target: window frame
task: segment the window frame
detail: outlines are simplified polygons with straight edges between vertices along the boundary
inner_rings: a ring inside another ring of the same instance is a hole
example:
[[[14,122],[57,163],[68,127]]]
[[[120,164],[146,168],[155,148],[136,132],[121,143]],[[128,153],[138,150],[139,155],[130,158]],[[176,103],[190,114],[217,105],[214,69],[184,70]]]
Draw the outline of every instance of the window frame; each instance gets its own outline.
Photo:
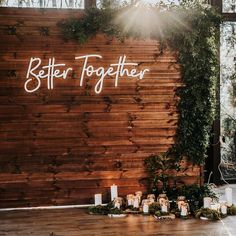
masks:
[[[213,127],[213,133],[214,135],[211,141],[211,147],[209,148],[208,157],[206,161],[205,170],[204,169],[205,175],[205,180],[206,182],[211,174],[212,174],[210,181],[216,184],[222,184],[225,182],[221,179],[221,175],[218,168],[221,162],[221,146],[220,142],[221,128],[221,120],[220,113],[221,109],[220,100],[221,96],[220,91],[220,73],[217,85],[217,117],[214,122]],[[236,12],[234,13],[223,13],[223,0],[209,0],[209,4],[216,8],[218,12],[222,15],[223,19],[223,22],[236,22]],[[232,183],[236,183],[236,179],[234,180],[227,180],[227,182]],[[219,61],[220,59],[220,43],[218,47],[219,55]],[[220,28],[219,30],[219,38],[220,36]]]

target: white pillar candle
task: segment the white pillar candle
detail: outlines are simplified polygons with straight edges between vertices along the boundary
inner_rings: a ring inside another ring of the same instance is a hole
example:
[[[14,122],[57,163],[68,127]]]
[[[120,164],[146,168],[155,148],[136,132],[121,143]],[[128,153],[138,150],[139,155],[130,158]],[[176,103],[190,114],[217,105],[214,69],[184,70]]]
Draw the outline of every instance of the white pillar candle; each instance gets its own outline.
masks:
[[[208,197],[204,197],[203,200],[204,205],[202,206],[205,208],[211,208],[212,198]]]
[[[103,204],[102,203],[102,194],[95,194],[94,197],[95,202],[95,206]]]
[[[232,206],[232,188],[228,187],[226,188],[225,189],[225,197],[227,202],[227,206]]]
[[[139,198],[138,197],[134,197],[133,202],[133,207],[135,208],[139,208]]]
[[[144,203],[143,206],[143,213],[147,213],[145,214],[149,213],[149,205],[146,203]]]
[[[111,201],[113,201],[117,196],[118,198],[118,190],[116,185],[114,184],[110,187],[111,191]]]

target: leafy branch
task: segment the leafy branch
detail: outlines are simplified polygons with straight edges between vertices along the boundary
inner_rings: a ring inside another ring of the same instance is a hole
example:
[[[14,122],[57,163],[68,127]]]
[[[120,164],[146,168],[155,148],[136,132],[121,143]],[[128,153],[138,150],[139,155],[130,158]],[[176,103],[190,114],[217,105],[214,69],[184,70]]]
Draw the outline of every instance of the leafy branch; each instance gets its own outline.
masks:
[[[108,36],[117,38],[122,42],[129,37],[142,39],[149,38],[159,41],[178,53],[178,62],[181,66],[182,78],[183,86],[177,90],[177,95],[181,98],[177,106],[179,114],[178,126],[173,147],[169,150],[176,159],[180,160],[186,156],[193,164],[200,164],[204,162],[211,134],[212,125],[215,117],[216,97],[216,84],[219,77],[219,65],[217,48],[219,44],[219,28],[221,21],[221,17],[214,8],[198,1],[184,0],[178,6],[161,4],[145,8],[145,14],[152,17],[147,29],[143,29],[144,24],[141,20],[139,25],[136,21],[134,27],[127,27],[126,23],[121,16],[127,14],[136,7],[132,4],[116,8],[112,8],[109,4],[98,9],[94,8],[86,10],[82,18],[68,20],[61,23],[62,30],[66,38],[75,40],[80,44],[84,43],[98,33],[102,33]]]

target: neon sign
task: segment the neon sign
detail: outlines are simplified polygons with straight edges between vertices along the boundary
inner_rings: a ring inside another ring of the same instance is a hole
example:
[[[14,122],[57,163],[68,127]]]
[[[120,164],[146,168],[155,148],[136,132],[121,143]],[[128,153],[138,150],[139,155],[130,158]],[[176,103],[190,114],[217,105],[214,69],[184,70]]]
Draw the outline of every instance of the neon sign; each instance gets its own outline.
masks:
[[[126,55],[120,56],[117,63],[111,64],[107,67],[109,68],[99,67],[95,68],[92,64],[88,63],[90,58],[95,58],[102,59],[102,56],[97,54],[91,54],[75,57],[75,60],[83,60],[83,64],[80,76],[80,86],[83,86],[85,78],[92,78],[96,75],[97,81],[94,88],[95,93],[98,94],[102,91],[104,83],[105,78],[114,78],[114,86],[117,87],[119,82],[119,79],[125,76],[131,78],[136,78],[139,80],[143,79],[145,73],[150,71],[147,68],[139,71],[137,69],[138,63],[126,62]],[[66,67],[66,64],[55,64],[55,58],[50,58],[47,65],[42,66],[42,62],[40,58],[31,58],[29,64],[25,82],[24,86],[25,92],[32,93],[36,91],[41,87],[42,79],[47,79],[47,88],[50,90],[54,88],[54,80],[60,78],[67,79],[68,74],[74,70],[70,67]]]

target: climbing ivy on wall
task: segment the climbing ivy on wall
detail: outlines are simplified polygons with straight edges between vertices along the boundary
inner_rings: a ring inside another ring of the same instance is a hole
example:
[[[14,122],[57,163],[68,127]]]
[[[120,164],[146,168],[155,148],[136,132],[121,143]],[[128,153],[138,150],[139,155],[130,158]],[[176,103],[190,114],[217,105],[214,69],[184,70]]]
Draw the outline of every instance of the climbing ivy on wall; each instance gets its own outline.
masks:
[[[211,129],[215,114],[216,98],[216,83],[219,76],[219,64],[217,51],[219,40],[219,28],[221,21],[220,15],[210,6],[198,1],[185,1],[176,6],[161,4],[153,6],[142,6],[145,15],[152,16],[147,30],[143,24],[138,22],[132,27],[126,27],[125,16],[132,12],[136,5],[127,5],[117,8],[113,8],[108,5],[99,8],[91,8],[86,10],[82,18],[78,19],[71,19],[61,23],[62,30],[66,38],[76,40],[81,44],[85,42],[98,33],[103,33],[109,36],[115,37],[122,41],[129,37],[141,39],[150,38],[161,42],[162,47],[168,47],[177,52],[178,61],[182,68],[182,78],[183,86],[177,90],[177,95],[181,98],[177,106],[179,113],[178,125],[175,139],[175,143],[168,153],[177,161],[186,156],[193,164],[200,164],[204,162],[211,132]]]

